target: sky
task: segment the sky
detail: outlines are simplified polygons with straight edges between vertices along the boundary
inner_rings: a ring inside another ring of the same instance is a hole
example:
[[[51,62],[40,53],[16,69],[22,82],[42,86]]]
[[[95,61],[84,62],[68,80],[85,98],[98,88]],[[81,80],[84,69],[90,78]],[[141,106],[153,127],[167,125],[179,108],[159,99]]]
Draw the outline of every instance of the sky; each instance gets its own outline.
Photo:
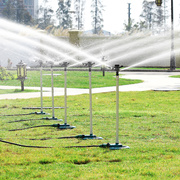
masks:
[[[119,33],[123,31],[124,27],[124,23],[128,23],[128,3],[131,3],[131,18],[134,19],[134,22],[139,22],[140,18],[139,17],[142,11],[142,4],[143,0],[101,0],[104,6],[103,17],[104,21],[103,26],[104,24],[104,30],[109,31],[112,33]],[[86,0],[85,13],[85,19],[84,23],[85,27],[85,30],[89,30],[93,28],[91,24],[92,20],[90,10],[91,12],[91,0]],[[180,14],[179,10],[180,8],[180,1],[178,0],[174,0],[174,16],[175,26],[178,26],[180,22],[179,14]],[[49,0],[49,3],[51,7],[55,10],[57,9],[57,4],[58,0]],[[169,13],[171,12],[170,9],[171,7],[169,2]],[[39,5],[42,1],[44,0],[40,0]],[[147,0],[150,1],[154,1],[152,0]],[[170,24],[170,19],[169,22]]]

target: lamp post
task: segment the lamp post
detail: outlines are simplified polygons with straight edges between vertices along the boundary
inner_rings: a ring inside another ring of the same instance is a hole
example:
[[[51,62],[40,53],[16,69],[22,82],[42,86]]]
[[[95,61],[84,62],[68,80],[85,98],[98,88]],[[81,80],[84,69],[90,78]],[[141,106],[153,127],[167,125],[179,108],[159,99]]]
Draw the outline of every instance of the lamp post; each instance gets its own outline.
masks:
[[[161,6],[162,2],[162,0],[155,0],[155,2],[157,6]]]
[[[22,59],[17,65],[17,79],[21,81],[21,91],[24,91],[24,82],[27,77],[27,75],[26,64],[22,62]]]

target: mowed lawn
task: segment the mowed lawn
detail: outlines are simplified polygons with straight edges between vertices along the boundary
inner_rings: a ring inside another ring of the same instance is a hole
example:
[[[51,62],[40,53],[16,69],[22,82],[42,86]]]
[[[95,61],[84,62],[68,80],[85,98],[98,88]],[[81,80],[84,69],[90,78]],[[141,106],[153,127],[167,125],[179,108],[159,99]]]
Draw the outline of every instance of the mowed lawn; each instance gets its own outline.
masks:
[[[89,102],[89,95],[68,96],[67,122],[72,125],[77,127],[71,130],[60,130],[55,127],[39,127],[17,131],[8,131],[12,129],[18,129],[42,125],[50,125],[59,123],[63,124],[65,122],[58,122],[50,120],[36,120],[46,116],[51,117],[52,111],[47,109],[46,111],[51,115],[35,115],[9,116],[2,115],[25,114],[33,112],[36,110],[22,110],[22,107],[36,107],[40,106],[40,98],[25,100],[0,100],[0,123],[1,127],[0,136],[3,140],[24,145],[53,147],[51,148],[34,148],[22,147],[0,142],[0,179],[44,179],[46,180],[53,179],[57,180],[62,179],[78,179],[82,180],[91,179],[131,179],[154,179],[167,179],[180,180],[180,127],[179,129],[180,106],[179,99],[180,95],[180,91],[159,92],[157,91],[147,91],[145,92],[120,92],[119,113],[120,124],[119,129],[119,142],[130,147],[130,149],[114,150],[105,149],[98,147],[74,148],[67,148],[67,146],[79,146],[100,145],[104,143],[115,143],[116,129],[116,97],[115,92],[98,94],[93,94],[93,134],[99,136],[103,137],[103,140],[83,140],[74,138],[70,139],[58,139],[59,137],[72,136],[83,134],[89,135],[90,131]],[[64,97],[55,97],[55,106],[64,106]],[[64,109],[55,109],[55,117],[64,119]],[[44,98],[44,106],[52,106],[51,97]],[[47,140],[29,140],[32,139],[41,139],[51,138]],[[26,120],[28,121],[12,122],[16,120]]]
[[[67,74],[67,87],[70,88],[89,88],[89,75],[88,71],[68,71]],[[102,75],[104,74],[100,71],[93,71],[92,74],[92,88],[105,87],[115,86],[116,84],[115,72],[105,72],[105,76]],[[27,74],[27,78],[24,83],[25,86],[36,87],[40,87],[40,72],[38,71],[28,71]],[[54,69],[53,75],[54,73],[53,83],[54,87],[64,87],[64,71],[55,71]],[[11,86],[20,86],[20,81],[15,78],[17,78],[16,71],[11,71],[10,73],[14,75],[15,79],[13,80],[10,80],[0,81],[0,85]],[[42,77],[43,87],[51,87],[51,72],[47,70],[42,72]],[[124,77],[120,75],[121,79],[119,82],[120,85],[133,84],[143,82],[140,80],[133,80],[122,78]]]

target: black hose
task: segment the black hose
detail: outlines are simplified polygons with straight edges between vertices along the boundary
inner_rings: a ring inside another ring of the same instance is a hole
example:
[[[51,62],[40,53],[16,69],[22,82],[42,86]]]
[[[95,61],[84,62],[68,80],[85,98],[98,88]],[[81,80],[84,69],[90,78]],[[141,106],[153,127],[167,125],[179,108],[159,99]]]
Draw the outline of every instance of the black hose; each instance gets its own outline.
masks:
[[[10,123],[21,122],[35,120],[50,120],[47,118],[48,119],[44,118],[46,119],[42,118],[40,119],[32,119],[22,120],[24,119],[20,120],[10,121],[6,123]]]
[[[36,148],[51,148],[53,147],[40,146],[36,146],[24,145],[11,142],[2,140],[1,138],[0,141],[0,142],[4,143],[18,146],[23,147]]]
[[[41,141],[45,140],[58,139],[64,139],[77,138],[76,136],[69,136],[65,137],[60,137],[52,138],[48,138],[34,139],[28,139],[31,140],[43,140]]]
[[[87,136],[84,135],[78,135],[74,136],[68,136],[62,137],[48,138],[34,139],[28,139],[31,140],[44,140],[57,139],[68,139],[72,138],[83,139]]]
[[[28,115],[32,115],[32,113],[27,113],[29,114],[18,114],[6,115],[0,115],[1,116],[19,116]]]
[[[100,145],[91,145],[87,146],[68,146],[64,148],[81,148],[94,147],[100,147]]]
[[[16,131],[28,129],[40,127],[44,127],[51,126],[53,125],[40,125],[36,126],[30,127],[19,129],[12,129],[8,131]]]

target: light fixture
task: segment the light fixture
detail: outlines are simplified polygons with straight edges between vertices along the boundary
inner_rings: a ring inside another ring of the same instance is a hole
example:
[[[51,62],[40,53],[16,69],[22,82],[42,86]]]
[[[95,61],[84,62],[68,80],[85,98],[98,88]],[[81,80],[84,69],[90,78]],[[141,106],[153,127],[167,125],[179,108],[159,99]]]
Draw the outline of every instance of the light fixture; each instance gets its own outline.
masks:
[[[162,2],[162,0],[155,0],[155,2],[157,6],[161,6]]]
[[[26,64],[22,62],[22,59],[17,65],[17,79],[21,81],[21,90],[24,91],[24,81],[27,77],[27,73]]]

